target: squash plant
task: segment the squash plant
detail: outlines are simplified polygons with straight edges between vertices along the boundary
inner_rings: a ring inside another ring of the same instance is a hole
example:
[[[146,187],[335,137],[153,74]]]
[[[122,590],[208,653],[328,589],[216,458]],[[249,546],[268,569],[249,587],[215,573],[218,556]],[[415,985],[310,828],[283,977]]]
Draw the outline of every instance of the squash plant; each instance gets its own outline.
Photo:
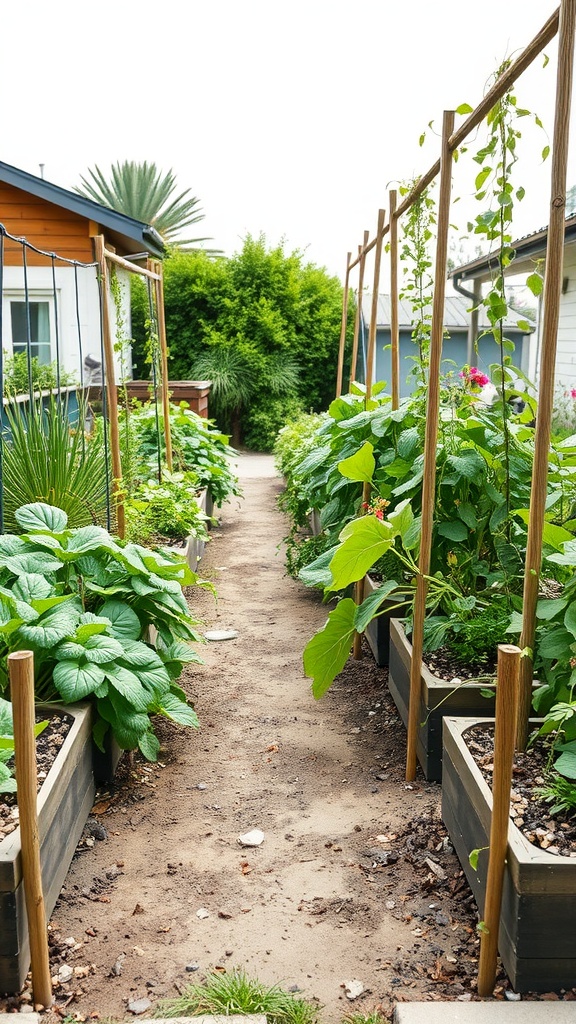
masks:
[[[26,649],[34,653],[36,695],[39,700],[71,703],[89,698],[98,712],[93,737],[102,750],[107,732],[111,731],[122,749],[139,748],[145,757],[155,761],[160,746],[150,716],[163,715],[183,725],[197,727],[197,716],[177,681],[185,663],[201,661],[188,642],[201,640],[183,594],[181,586],[201,583],[180,556],[116,540],[104,529],[95,525],[69,529],[65,511],[38,501],[21,507],[15,515],[23,534],[0,536],[0,689],[8,690],[7,657],[12,651]],[[149,638],[152,625],[158,634],[154,645]]]

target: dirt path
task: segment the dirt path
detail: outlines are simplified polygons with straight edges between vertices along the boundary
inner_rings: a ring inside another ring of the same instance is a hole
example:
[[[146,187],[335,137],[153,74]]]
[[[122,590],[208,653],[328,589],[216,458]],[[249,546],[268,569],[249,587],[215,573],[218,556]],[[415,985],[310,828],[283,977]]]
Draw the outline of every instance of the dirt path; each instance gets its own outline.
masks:
[[[297,989],[323,1006],[321,1021],[334,1024],[352,1010],[390,1009],[396,999],[469,997],[475,971],[474,906],[439,817],[440,787],[420,781],[408,788],[404,782],[405,734],[385,687],[385,670],[377,669],[370,655],[349,664],[322,702],[315,702],[301,668],[302,648],[327,614],[318,595],[284,575],[282,540],[287,526],[275,504],[282,485],[268,456],[241,456],[239,466],[245,497],[226,506],[200,568],[216,584],[219,599],[194,592],[193,605],[208,628],[234,628],[239,638],[204,646],[204,665],[189,667],[184,684],[194,697],[201,724],[198,734],[165,725],[161,766],[150,766],[138,759],[123,768],[117,786],[102,795],[70,871],[52,922],[53,974],[75,972],[58,990],[59,1005],[84,1020],[91,1014],[125,1018],[129,999],[169,997],[215,968],[244,968],[250,976]],[[256,827],[266,835],[260,848],[241,849],[237,837]],[[342,983],[357,979],[365,991],[353,1004],[347,999]]]

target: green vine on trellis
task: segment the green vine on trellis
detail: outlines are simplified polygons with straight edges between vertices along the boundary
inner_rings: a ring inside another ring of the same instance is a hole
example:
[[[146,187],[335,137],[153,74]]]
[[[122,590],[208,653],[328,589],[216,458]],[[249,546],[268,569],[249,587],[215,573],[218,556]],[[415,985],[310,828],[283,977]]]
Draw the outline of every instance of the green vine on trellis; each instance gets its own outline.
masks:
[[[425,189],[411,205],[403,222],[403,243],[398,256],[404,265],[404,282],[399,293],[399,298],[410,303],[412,311],[412,332],[411,337],[418,349],[418,356],[413,356],[414,365],[411,374],[417,377],[421,388],[427,387],[432,320],[433,292],[432,261],[428,245],[434,236],[433,228],[436,224],[436,207],[429,190]],[[402,183],[399,187],[399,192],[402,197],[408,194],[417,186],[417,178],[412,181]]]
[[[109,285],[115,311],[115,333],[114,352],[118,354],[120,362],[120,384],[122,396],[123,415],[122,419],[123,437],[123,456],[122,461],[123,485],[129,495],[135,482],[137,457],[130,421],[129,399],[127,384],[129,373],[126,356],[128,347],[132,342],[127,333],[127,324],[124,311],[124,290],[115,267],[113,263],[110,268],[109,279]]]
[[[518,105],[516,97],[510,88],[492,107],[486,118],[488,133],[486,142],[472,158],[481,167],[475,178],[475,198],[480,202],[488,201],[488,208],[468,224],[468,230],[485,238],[495,255],[496,270],[491,274],[489,286],[480,304],[485,309],[489,326],[481,336],[492,335],[499,349],[499,365],[493,368],[493,382],[498,391],[502,407],[505,464],[507,485],[505,491],[507,518],[509,524],[510,500],[510,437],[509,420],[511,413],[507,400],[509,396],[507,388],[514,380],[509,370],[514,344],[504,333],[504,323],[511,312],[505,289],[505,273],[516,258],[513,246],[512,226],[515,203],[521,202],[525,194],[525,188],[513,183],[513,169],[518,160],[517,145],[522,135],[517,123],[523,118],[533,119],[535,124],[544,131],[543,124],[538,116]],[[543,284],[538,265],[525,283],[536,297],[541,293]],[[493,77],[496,82],[509,67],[512,62],[507,58],[500,66]],[[517,318],[517,328],[527,332],[531,326],[525,318]],[[546,159],[550,151],[547,144],[542,151],[542,160]],[[478,352],[478,341],[474,348]]]

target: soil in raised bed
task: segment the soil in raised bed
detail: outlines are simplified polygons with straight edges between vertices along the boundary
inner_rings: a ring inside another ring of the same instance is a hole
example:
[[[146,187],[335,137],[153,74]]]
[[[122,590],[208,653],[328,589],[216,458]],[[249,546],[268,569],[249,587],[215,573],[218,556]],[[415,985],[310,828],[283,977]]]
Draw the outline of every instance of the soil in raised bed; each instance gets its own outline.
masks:
[[[53,712],[49,715],[43,714],[36,715],[37,723],[48,720],[48,724],[36,739],[36,758],[38,782],[37,787],[39,791],[73,724],[74,720],[72,716],[64,712]],[[18,827],[17,793],[0,793],[0,841]],[[7,762],[13,769],[13,760]]]
[[[549,853],[576,858],[576,814],[557,813],[552,817],[549,804],[543,800],[538,791],[544,784],[550,756],[550,745],[538,738],[526,751],[516,751],[514,756],[511,797],[511,819],[529,841]],[[492,785],[494,745],[494,726],[480,727],[466,731],[466,742],[487,784]]]

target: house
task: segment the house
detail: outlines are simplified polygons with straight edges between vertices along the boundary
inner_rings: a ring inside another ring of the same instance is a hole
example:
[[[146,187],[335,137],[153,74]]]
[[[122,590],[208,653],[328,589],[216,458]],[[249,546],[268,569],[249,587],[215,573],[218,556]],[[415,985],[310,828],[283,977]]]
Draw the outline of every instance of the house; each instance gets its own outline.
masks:
[[[499,361],[500,351],[492,336],[482,334],[486,327],[486,322],[480,314],[476,332],[477,351],[470,338],[472,300],[462,295],[446,295],[444,311],[444,325],[446,333],[443,343],[442,372],[459,371],[464,364],[475,365],[488,374],[490,365]],[[391,328],[390,295],[380,294],[378,298],[374,372],[374,382],[385,380],[390,388],[391,370]],[[409,395],[415,386],[408,379],[418,353],[416,345],[412,338],[413,318],[411,303],[403,300],[399,302],[400,366],[400,394],[402,398]],[[504,324],[506,337],[515,343],[514,362],[523,372],[527,372],[530,360],[531,334],[519,331],[515,319]],[[364,380],[370,319],[372,306],[372,294],[364,293],[362,301],[361,334],[359,348],[358,380]]]
[[[563,276],[562,292],[560,298],[556,364],[556,381],[558,386],[569,388],[576,386],[576,215],[572,214],[565,221]],[[547,249],[548,231],[546,227],[513,242],[512,246],[516,254],[514,261],[506,272],[507,278],[525,278],[538,268],[543,274]],[[464,287],[479,294],[482,287],[490,278],[495,269],[496,259],[495,255],[479,258],[453,270],[449,275],[456,289]],[[535,334],[535,343],[532,347],[528,376],[536,382],[539,370],[542,315],[542,297],[540,297]]]
[[[32,354],[43,364],[50,364],[59,356],[62,367],[80,380],[85,378],[84,361],[90,355],[97,362],[101,361],[100,297],[97,266],[83,267],[74,263],[91,264],[95,261],[93,237],[104,235],[106,247],[121,257],[161,257],[164,250],[162,239],[154,228],[8,164],[0,162],[0,223],[4,230],[0,264],[2,287],[2,348],[6,356],[26,350],[29,337]],[[130,338],[129,271],[117,268],[118,300],[116,306],[124,337]],[[119,354],[117,371],[131,377],[130,353],[127,345],[122,368]],[[14,239],[25,238],[34,248],[24,246]]]

